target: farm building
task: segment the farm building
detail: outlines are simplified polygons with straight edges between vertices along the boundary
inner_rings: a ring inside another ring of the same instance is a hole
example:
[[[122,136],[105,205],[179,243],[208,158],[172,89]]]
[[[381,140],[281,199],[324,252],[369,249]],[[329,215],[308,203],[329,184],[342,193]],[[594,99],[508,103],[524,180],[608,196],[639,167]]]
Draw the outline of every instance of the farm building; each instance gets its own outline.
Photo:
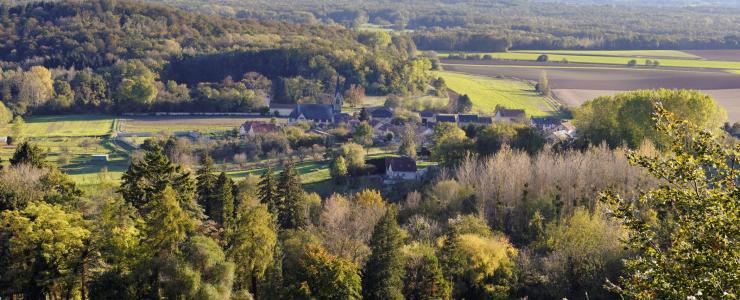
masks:
[[[294,123],[300,121],[311,121],[317,124],[325,125],[326,124],[330,124],[334,122],[334,113],[332,105],[322,104],[297,104],[289,116],[289,123]]]
[[[270,123],[258,121],[248,121],[240,126],[239,132],[240,136],[245,136],[247,135],[252,136],[260,134],[272,133],[280,131],[277,125]]]
[[[458,118],[458,125],[461,127],[467,126],[469,124],[478,123],[478,119],[479,119],[478,115],[474,114],[459,114],[457,120]]]
[[[393,114],[391,110],[386,108],[377,108],[379,109],[374,109],[370,114],[372,119],[388,119],[392,118]]]
[[[435,113],[432,111],[428,110],[425,110],[420,113],[421,123],[424,124],[434,122]]]
[[[416,162],[413,158],[407,157],[386,157],[385,160],[385,181],[406,180],[415,180],[419,178]]]
[[[478,117],[477,123],[483,125],[489,125],[493,123],[493,118],[489,116],[482,116]]]
[[[290,114],[294,109],[296,105],[295,104],[275,103],[270,103],[269,110],[270,115],[277,116],[289,116]]]
[[[107,154],[94,154],[92,155],[91,156],[91,162],[107,162],[109,159],[109,155]]]
[[[509,109],[497,107],[495,115],[495,122],[523,123],[526,119],[526,112],[522,109]]]
[[[452,114],[437,114],[435,117],[435,121],[441,123],[456,123],[457,121],[456,115]]]
[[[543,132],[550,132],[558,130],[562,127],[562,121],[556,118],[550,117],[532,117],[531,122],[532,126]]]

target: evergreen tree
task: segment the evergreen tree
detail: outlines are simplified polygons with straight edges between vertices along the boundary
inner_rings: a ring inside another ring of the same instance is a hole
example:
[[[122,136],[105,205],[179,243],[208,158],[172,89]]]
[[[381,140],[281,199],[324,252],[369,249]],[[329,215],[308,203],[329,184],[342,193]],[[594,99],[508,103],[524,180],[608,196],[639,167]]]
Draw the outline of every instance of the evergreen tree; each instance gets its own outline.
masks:
[[[173,255],[178,252],[178,247],[186,238],[188,232],[192,230],[194,224],[192,220],[183,209],[178,202],[176,192],[170,185],[166,185],[161,192],[154,194],[150,202],[147,203],[149,213],[145,219],[146,222],[145,239],[151,253],[156,257]]]
[[[368,121],[370,120],[370,116],[368,111],[363,107],[360,111],[358,119],[361,121]]]
[[[281,199],[282,205],[278,212],[278,222],[283,229],[294,229],[303,227],[307,224],[306,215],[306,211],[304,203],[304,193],[299,176],[292,162],[286,163],[283,170],[280,175],[278,186],[278,198]]]
[[[43,168],[47,166],[47,163],[45,162],[46,154],[36,145],[31,144],[28,142],[23,142],[17,146],[15,151],[13,155],[10,159],[10,164],[13,166],[25,164],[38,168]]]
[[[403,291],[406,299],[450,299],[451,295],[451,287],[448,281],[444,277],[437,257],[432,253],[422,253],[416,265],[406,269],[405,285]]]
[[[213,161],[206,150],[200,160],[200,168],[196,171],[197,189],[196,187],[197,195],[197,203],[205,210],[205,214],[211,216],[210,205],[212,202],[212,198],[214,194],[214,188],[216,183],[217,177],[214,173]]]
[[[463,94],[458,97],[457,102],[456,111],[459,113],[466,113],[471,111],[473,107],[473,104],[471,99],[470,98],[467,94]]]
[[[132,162],[127,171],[123,174],[119,191],[123,198],[145,214],[148,212],[147,204],[152,201],[153,197],[164,190],[166,186],[170,186],[174,188],[178,200],[181,207],[193,217],[198,218],[202,218],[202,211],[195,202],[195,183],[189,173],[182,170],[180,166],[172,163],[164,154],[161,147],[157,143],[153,143],[148,146],[143,159]]]
[[[209,217],[216,222],[220,224],[228,231],[233,229],[234,215],[235,210],[234,207],[234,183],[223,171],[217,179],[214,191],[214,196],[212,199],[214,202],[210,204],[211,210],[211,214]]]
[[[365,266],[362,282],[363,290],[363,295],[365,299],[403,299],[403,293],[402,295],[404,270],[401,248],[403,244],[400,228],[396,220],[396,212],[394,208],[390,208],[375,226],[369,245],[372,251]]]
[[[236,290],[248,290],[252,295],[257,295],[259,291],[257,290],[259,283],[265,279],[265,274],[269,266],[273,263],[273,259],[277,242],[277,234],[275,228],[274,218],[267,210],[264,205],[259,205],[251,207],[242,206],[236,220],[234,232],[229,241],[230,246],[227,252],[228,258],[235,263],[236,269],[236,276],[234,285]]]
[[[266,205],[270,213],[276,216],[278,215],[279,211],[282,207],[282,202],[278,195],[277,184],[276,178],[274,177],[272,168],[268,167],[265,171],[260,178],[258,195],[261,203]]]

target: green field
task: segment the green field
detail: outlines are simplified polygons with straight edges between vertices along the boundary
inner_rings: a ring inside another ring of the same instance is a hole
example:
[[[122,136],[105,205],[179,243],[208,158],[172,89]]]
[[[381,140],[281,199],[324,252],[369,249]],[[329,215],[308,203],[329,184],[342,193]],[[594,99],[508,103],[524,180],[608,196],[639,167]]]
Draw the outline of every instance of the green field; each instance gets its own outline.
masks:
[[[515,109],[524,109],[529,116],[540,116],[552,114],[556,109],[547,102],[545,98],[536,93],[532,85],[522,81],[507,79],[498,79],[489,77],[470,75],[461,73],[441,71],[436,75],[443,77],[448,87],[459,94],[467,94],[471,99],[474,105],[473,111],[479,110],[485,113],[492,113],[497,105]]]
[[[235,129],[245,122],[247,118],[243,117],[139,117],[135,118],[126,118],[120,120],[120,131],[132,133],[151,133],[185,131],[198,131],[204,133],[223,131]],[[249,120],[258,120],[270,122],[270,118],[254,118],[250,117]],[[286,119],[275,119],[279,122],[284,122]]]
[[[636,60],[638,66],[644,66],[646,60],[652,58],[637,58],[629,56],[623,56],[615,55],[611,56],[603,54],[599,55],[590,55],[594,51],[585,52],[569,51],[573,54],[556,54],[552,51],[541,51],[537,52],[517,52],[475,53],[483,55],[490,54],[494,59],[507,60],[536,61],[541,54],[547,54],[550,62],[559,62],[566,60],[570,63],[609,64],[626,66],[630,60]],[[736,69],[740,70],[740,61],[728,61],[672,58],[668,59],[662,58],[656,58],[662,67],[700,68],[721,69]],[[445,57],[450,54],[440,54],[440,57]],[[602,51],[599,53],[607,53],[610,51]]]
[[[594,50],[545,50],[541,51],[529,50],[516,50],[511,53],[525,53],[548,54],[573,55],[604,56],[632,57],[639,58],[666,58],[689,59],[701,59],[701,57],[686,52],[675,50]]]
[[[42,137],[72,137],[95,136],[103,136],[111,133],[113,128],[115,117],[104,115],[70,115],[68,116],[32,116],[27,119],[24,134],[29,137],[39,138]]]

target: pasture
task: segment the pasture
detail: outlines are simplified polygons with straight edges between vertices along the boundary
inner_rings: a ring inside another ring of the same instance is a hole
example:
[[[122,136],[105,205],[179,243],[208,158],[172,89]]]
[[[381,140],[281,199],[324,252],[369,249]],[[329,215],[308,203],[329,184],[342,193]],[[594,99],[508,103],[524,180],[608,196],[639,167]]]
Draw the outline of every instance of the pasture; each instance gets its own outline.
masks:
[[[442,77],[450,89],[460,94],[467,94],[471,99],[474,105],[473,111],[481,111],[485,113],[493,113],[497,104],[509,108],[518,108],[523,109],[531,116],[540,116],[552,114],[556,109],[534,90],[534,86],[530,83],[519,80],[505,79],[500,79],[483,76],[478,76],[454,72],[444,71],[436,73]]]
[[[520,50],[516,51],[510,51],[516,53],[527,53],[548,54],[571,55],[605,56],[627,57],[642,58],[667,58],[690,59],[698,59],[703,58],[699,55],[692,54],[688,52],[675,50],[546,50],[542,51],[528,50]]]
[[[29,137],[39,138],[50,137],[70,137],[103,136],[112,133],[115,118],[107,115],[66,115],[64,116],[32,116],[27,118],[24,134]]]
[[[209,133],[236,129],[248,119],[244,117],[199,117],[155,116],[147,117],[127,117],[120,119],[119,130],[123,132],[134,133],[153,133],[166,132],[197,131],[204,133]],[[256,118],[250,117],[249,120],[260,120],[269,122],[271,118],[267,117],[261,118]],[[285,122],[285,119],[277,118],[276,122]]]

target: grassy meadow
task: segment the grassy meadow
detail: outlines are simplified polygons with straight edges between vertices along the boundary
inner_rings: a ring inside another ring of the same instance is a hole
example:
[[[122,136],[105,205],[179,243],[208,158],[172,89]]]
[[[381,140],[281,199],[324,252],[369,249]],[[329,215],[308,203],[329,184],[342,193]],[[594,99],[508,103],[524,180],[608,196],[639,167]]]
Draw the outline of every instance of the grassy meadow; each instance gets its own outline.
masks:
[[[489,77],[472,75],[453,72],[441,71],[436,74],[442,77],[450,89],[460,94],[467,94],[471,99],[474,105],[473,111],[481,111],[485,113],[492,113],[497,105],[504,106],[510,108],[524,109],[529,116],[542,116],[552,114],[556,109],[546,101],[546,99],[537,93],[532,85],[524,81],[509,79],[500,79]]]
[[[34,138],[57,137],[73,137],[102,136],[110,134],[113,129],[115,118],[107,115],[69,115],[67,116],[32,116],[27,118],[24,133],[26,136]]]

